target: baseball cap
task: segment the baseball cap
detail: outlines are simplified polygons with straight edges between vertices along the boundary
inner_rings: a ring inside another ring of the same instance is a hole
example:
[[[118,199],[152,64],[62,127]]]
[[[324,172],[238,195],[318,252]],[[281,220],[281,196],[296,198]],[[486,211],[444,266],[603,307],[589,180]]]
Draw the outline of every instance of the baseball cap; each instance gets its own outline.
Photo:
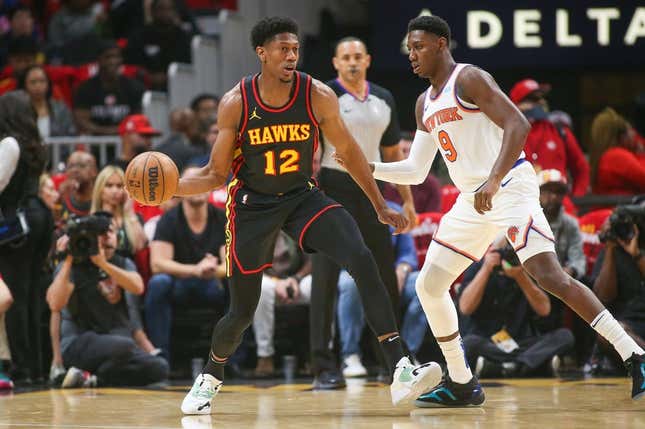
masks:
[[[567,189],[567,177],[560,172],[559,170],[555,169],[547,169],[537,172],[539,185],[541,187],[548,184],[559,185],[566,191]]]
[[[152,127],[148,119],[145,115],[141,114],[133,114],[135,115],[130,115],[123,119],[119,126],[119,134],[123,135],[127,133],[133,132],[138,134],[154,136],[162,134],[161,132]]]
[[[538,91],[544,94],[548,93],[551,89],[551,85],[544,83],[540,84],[533,79],[525,79],[518,82],[511,88],[509,95],[512,102],[516,104],[520,102],[530,94]]]

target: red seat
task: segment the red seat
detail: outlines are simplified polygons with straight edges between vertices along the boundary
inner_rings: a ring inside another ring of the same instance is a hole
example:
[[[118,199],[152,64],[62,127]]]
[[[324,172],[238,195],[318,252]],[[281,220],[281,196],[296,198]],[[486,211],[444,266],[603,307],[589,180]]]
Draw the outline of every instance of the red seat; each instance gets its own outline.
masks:
[[[409,233],[413,236],[417,252],[418,266],[421,267],[424,263],[427,250],[432,238],[438,227],[440,220],[444,213],[430,212],[428,213],[419,213],[417,217],[417,226]]]
[[[452,185],[444,185],[441,189],[441,212],[445,213],[449,211],[455,203],[460,192],[456,186]]]
[[[583,250],[585,254],[587,262],[587,275],[590,275],[592,271],[598,255],[600,251],[604,246],[599,240],[598,235],[607,218],[611,215],[612,211],[611,209],[600,209],[588,213],[582,216],[578,219],[583,241]]]

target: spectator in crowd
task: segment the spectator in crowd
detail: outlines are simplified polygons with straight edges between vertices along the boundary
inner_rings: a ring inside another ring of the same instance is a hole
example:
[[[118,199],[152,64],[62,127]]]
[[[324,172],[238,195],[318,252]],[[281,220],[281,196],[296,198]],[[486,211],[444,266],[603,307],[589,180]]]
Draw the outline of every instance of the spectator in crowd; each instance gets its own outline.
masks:
[[[40,38],[38,33],[35,29],[34,20],[31,10],[28,6],[22,5],[18,5],[11,9],[8,16],[10,25],[9,31],[0,38],[0,65],[4,65],[7,53],[6,48],[11,42],[15,38],[24,36],[32,38],[34,41],[39,42]]]
[[[418,185],[410,185],[416,211],[419,213],[436,212],[441,212],[441,184],[437,178],[430,172],[424,181]],[[385,183],[383,189],[383,194],[386,200],[394,202],[400,205],[402,201],[395,185],[389,183]],[[412,142],[412,136],[408,133],[403,133],[399,143],[404,159],[409,156],[410,149]]]
[[[400,334],[414,357],[419,351],[423,342],[428,325],[419,300],[415,291],[415,283],[418,275],[417,266],[417,254],[413,238],[409,232],[391,236],[396,257],[395,266],[400,303],[403,316]],[[364,313],[360,301],[360,296],[354,280],[346,271],[342,271],[339,279],[338,288],[339,292],[338,303],[338,329],[340,337],[341,351],[344,365],[343,372],[344,377],[361,377],[368,374],[361,361],[359,342],[365,325]],[[388,201],[388,205],[395,210],[400,211],[401,207],[397,204]]]
[[[144,285],[132,262],[116,253],[117,239],[115,222],[110,222],[107,231],[99,236],[99,253],[89,256],[89,260],[75,261],[70,253],[61,264],[47,292],[47,300],[52,312],[62,312],[60,348],[64,365],[69,368],[64,383],[64,387],[79,387],[87,383],[87,372],[96,374],[100,385],[131,386],[147,385],[167,380],[169,370],[167,362],[163,359],[145,352],[138,347],[133,338],[124,291],[139,295],[143,293]],[[59,240],[59,247],[68,249],[69,239],[65,236]],[[102,217],[110,219],[109,214],[103,212]]]
[[[23,94],[11,93],[0,96],[0,210],[5,219],[14,220],[23,214],[29,228],[28,234],[17,234],[14,239],[0,245],[0,271],[15,301],[6,313],[6,325],[14,369],[12,373],[14,380],[28,382],[39,375],[40,346],[39,339],[40,318],[44,299],[38,294],[42,272],[50,246],[53,217],[38,195],[39,178],[45,168],[46,152],[40,138],[34,113]],[[30,269],[24,268],[27,262]]]
[[[226,219],[223,212],[208,204],[208,193],[184,198],[181,203],[163,214],[158,222],[152,243],[150,260],[153,276],[150,280],[145,298],[145,318],[150,339],[161,349],[164,356],[169,357],[173,305],[222,307],[226,306],[226,294],[221,280],[225,277],[225,261],[221,254],[225,241],[225,229]],[[187,168],[184,174],[194,172],[196,168]]]
[[[152,126],[146,116],[142,114],[135,114],[126,117],[119,126],[119,134],[121,138],[121,153],[118,159],[112,163],[125,171],[130,161],[136,156],[144,152],[149,151],[152,147],[152,137],[162,134]]]
[[[581,232],[577,219],[565,213],[563,206],[563,200],[568,191],[567,179],[559,170],[549,169],[538,172],[538,179],[540,186],[540,202],[555,238],[556,252],[560,263],[566,272],[574,278],[579,280],[586,274],[586,263]]]
[[[203,93],[196,96],[191,102],[190,106],[198,119],[200,138],[206,142],[211,126],[215,125],[217,121],[217,114],[220,98],[213,94]]]
[[[557,370],[559,363],[557,356],[571,348],[574,342],[573,334],[567,329],[561,328],[548,332],[539,332],[535,326],[541,318],[546,318],[551,313],[551,303],[547,294],[538,287],[521,266],[512,248],[506,241],[505,237],[500,237],[489,249],[482,260],[471,265],[464,274],[463,282],[458,295],[458,306],[462,315],[467,317],[465,322],[467,334],[463,340],[467,359],[471,367],[475,368],[478,376],[525,376],[533,374],[549,362],[553,371]]]
[[[550,89],[550,85],[538,84],[534,79],[524,79],[513,86],[510,92],[510,98],[524,114],[531,124],[531,129],[527,138],[524,150],[527,158],[537,170],[550,169],[558,169],[565,177],[570,174],[572,178],[572,196],[580,196],[586,194],[589,187],[589,180],[590,168],[578,143],[570,128],[559,121],[557,125],[550,121],[548,113],[549,107],[545,97]]]
[[[17,85],[17,78],[29,67],[37,63],[37,55],[40,51],[37,42],[28,36],[22,36],[11,39],[7,45],[7,65],[0,74],[0,95],[16,89]]]
[[[52,98],[52,87],[51,82],[44,68],[38,65],[34,65],[27,68],[23,74],[18,78],[18,88],[26,91],[29,96],[32,106],[36,112],[37,116],[37,123],[41,137],[72,136],[76,134],[76,126],[74,122],[73,117],[67,105],[63,102]]]
[[[110,26],[113,32],[114,37],[119,38],[125,38],[131,35],[133,28],[138,28],[144,25],[152,22],[152,3],[150,0],[146,1],[136,0],[123,0],[118,2],[113,2],[110,9]],[[194,34],[198,33],[198,28],[190,10],[186,6],[184,0],[174,0],[174,7],[179,17],[179,24],[184,31]]]
[[[311,260],[298,246],[296,242],[283,232],[281,232],[276,242],[273,259],[273,266],[263,272],[260,299],[253,320],[253,328],[257,345],[257,363],[255,371],[255,375],[260,377],[273,375],[275,370],[273,359],[275,353],[274,344],[275,312],[276,301],[282,304],[298,304],[309,303],[311,291]]]
[[[167,82],[167,69],[171,62],[191,63],[191,34],[183,30],[180,19],[173,0],[152,0],[151,7],[152,22],[136,29],[128,38],[128,45],[124,53],[125,58],[127,63],[140,65],[146,68],[150,74],[152,89],[165,90]]]
[[[6,332],[5,321],[5,314],[13,302],[13,299],[10,291],[0,275],[0,391],[13,389],[13,382],[4,368],[4,362],[11,360],[11,354],[9,349],[9,345]]]
[[[604,225],[602,234],[606,239],[605,246],[598,255],[592,276],[594,278],[593,289],[598,298],[608,307],[626,330],[635,340],[641,346],[645,345],[645,248],[642,232],[637,225],[631,222],[632,233],[627,234],[632,238],[625,237],[621,238],[610,232],[611,228],[611,220]],[[617,368],[622,368],[622,361],[614,355],[613,348],[599,337],[598,342],[603,352],[612,357]]]
[[[592,181],[592,189],[595,194],[628,195],[640,194],[645,192],[645,155],[637,143],[634,129],[624,118],[611,108],[606,108],[595,117],[591,129],[592,144],[590,150],[590,158]]]
[[[101,135],[118,135],[118,126],[126,116],[141,112],[141,99],[145,88],[136,80],[120,75],[119,70],[123,61],[120,48],[113,42],[105,41],[100,49],[98,58],[99,70],[98,74],[79,85],[74,96],[74,113],[78,127],[82,133]]]
[[[191,159],[206,153],[208,148],[206,142],[202,142],[200,139],[199,125],[195,113],[189,108],[179,108],[172,111],[170,115],[170,126],[172,134],[155,149],[158,151],[164,153],[170,157],[175,163],[181,172]]]
[[[97,170],[96,159],[91,153],[82,151],[75,151],[68,157],[66,165],[66,181],[60,186],[61,196],[61,217],[62,221],[66,221],[72,216],[86,216],[90,211],[94,185],[97,175]]]
[[[132,203],[125,190],[125,178],[123,170],[115,166],[105,166],[96,178],[92,194],[91,213],[102,211],[110,213],[116,226],[117,244],[116,253],[127,258],[133,259],[136,253],[146,246],[146,237],[142,225],[133,210]]]
[[[49,23],[48,30],[48,40],[50,44],[57,48],[61,48],[67,43],[71,41],[76,40],[97,32],[100,24],[105,18],[101,3],[93,0],[62,0],[63,6],[52,17]]]

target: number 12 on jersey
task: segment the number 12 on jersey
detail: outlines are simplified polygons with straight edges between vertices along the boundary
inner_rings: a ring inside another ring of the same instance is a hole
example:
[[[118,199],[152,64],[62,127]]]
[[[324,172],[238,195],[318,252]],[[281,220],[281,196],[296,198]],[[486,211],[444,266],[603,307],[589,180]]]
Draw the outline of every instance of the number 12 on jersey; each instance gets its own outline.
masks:
[[[298,171],[299,167],[298,162],[300,158],[300,153],[293,149],[285,149],[280,152],[279,157],[281,161],[278,169],[276,169],[276,160],[275,151],[268,151],[264,153],[266,163],[265,168],[265,174],[274,176],[279,173],[280,175]]]
[[[453,163],[457,158],[457,152],[452,142],[450,137],[446,131],[440,130],[438,133],[438,137],[441,148],[444,150],[445,155],[445,159]]]

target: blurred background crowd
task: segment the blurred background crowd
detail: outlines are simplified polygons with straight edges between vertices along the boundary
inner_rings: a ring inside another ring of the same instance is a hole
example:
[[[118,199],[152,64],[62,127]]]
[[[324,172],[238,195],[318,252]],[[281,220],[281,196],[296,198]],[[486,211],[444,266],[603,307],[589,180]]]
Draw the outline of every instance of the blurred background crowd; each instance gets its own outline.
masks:
[[[367,78],[393,92],[401,125],[400,147],[407,154],[414,134],[413,102],[428,84],[414,78],[400,49],[406,21],[424,12],[424,2],[412,1],[393,12],[385,1],[318,1],[306,12],[279,1],[207,0],[0,0],[0,390],[34,383],[70,387],[102,385],[150,385],[190,376],[191,369],[201,370],[213,324],[226,310],[228,299],[223,256],[226,190],[222,189],[148,208],[131,200],[125,191],[124,172],[131,158],[150,149],[168,154],[182,172],[205,165],[217,132],[217,109],[222,93],[236,82],[225,77],[240,70],[235,79],[258,70],[226,52],[228,34],[242,40],[239,57],[253,57],[246,29],[254,16],[295,14],[301,23],[301,69],[324,81],[337,77],[332,62],[336,40],[349,35],[362,38],[374,59]],[[432,10],[453,26],[455,59],[484,66],[533,125],[524,150],[539,176],[541,204],[555,234],[558,257],[568,273],[590,287],[643,347],[645,335],[645,269],[641,255],[645,248],[645,68],[642,54],[645,43],[645,8],[617,1],[611,36],[605,41],[600,23],[592,37],[575,12],[543,5],[542,20],[553,14],[532,54],[517,50],[540,34],[518,33],[512,1],[496,6],[498,13],[481,21],[489,30],[473,29],[467,2],[455,11]],[[593,375],[622,373],[620,361],[589,327],[553,297],[527,292],[533,284],[505,242],[497,241],[481,261],[470,267],[453,287],[469,362],[480,376],[559,375],[563,370]],[[311,262],[290,238],[282,235],[276,246],[273,268],[265,273],[261,299],[253,324],[229,368],[237,376],[264,377],[277,375],[281,355],[297,355],[299,372],[308,372],[307,304],[311,285]],[[418,219],[416,227],[395,242],[402,334],[410,350],[421,361],[442,359],[414,292],[414,282],[433,232],[458,195],[439,159],[425,182],[412,188]],[[346,378],[378,373],[378,360],[365,337],[356,290],[349,276],[340,275],[335,344]],[[195,48],[209,39],[219,43],[218,83],[181,87],[181,66],[198,65]],[[590,37],[607,54],[601,59],[587,55]],[[516,24],[494,43],[489,38],[499,26]],[[384,195],[395,204],[402,202],[393,188],[383,185]],[[570,27],[562,34],[560,17],[565,10]],[[169,97],[158,110],[150,97]],[[580,46],[570,41],[578,31],[584,38]],[[476,36],[491,49],[476,50]],[[593,11],[593,0],[583,5]]]

